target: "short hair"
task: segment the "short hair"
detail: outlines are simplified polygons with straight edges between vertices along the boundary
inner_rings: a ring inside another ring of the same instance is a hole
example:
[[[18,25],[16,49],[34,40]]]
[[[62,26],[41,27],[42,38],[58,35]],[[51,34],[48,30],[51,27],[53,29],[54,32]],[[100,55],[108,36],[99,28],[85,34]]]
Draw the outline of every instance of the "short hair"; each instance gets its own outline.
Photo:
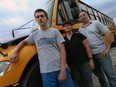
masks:
[[[36,9],[34,13],[34,18],[35,16],[35,14],[38,12],[43,12],[46,17],[48,18],[48,15],[46,11],[42,9]]]
[[[65,20],[62,24],[63,28],[65,24],[70,24],[72,27],[72,22],[68,20],[66,22]]]
[[[79,13],[84,12],[88,15],[88,12],[84,10],[82,10],[78,13],[81,14]]]
[[[83,10],[82,9],[79,13],[83,12],[87,13],[87,11]]]

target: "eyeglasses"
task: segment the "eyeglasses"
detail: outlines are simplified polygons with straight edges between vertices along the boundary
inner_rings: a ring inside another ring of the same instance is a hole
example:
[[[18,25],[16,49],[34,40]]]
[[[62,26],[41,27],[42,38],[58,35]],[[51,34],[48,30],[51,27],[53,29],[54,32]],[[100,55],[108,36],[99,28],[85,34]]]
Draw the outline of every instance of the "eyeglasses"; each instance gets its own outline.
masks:
[[[39,15],[35,16],[35,18],[44,18],[46,16],[44,15]]]

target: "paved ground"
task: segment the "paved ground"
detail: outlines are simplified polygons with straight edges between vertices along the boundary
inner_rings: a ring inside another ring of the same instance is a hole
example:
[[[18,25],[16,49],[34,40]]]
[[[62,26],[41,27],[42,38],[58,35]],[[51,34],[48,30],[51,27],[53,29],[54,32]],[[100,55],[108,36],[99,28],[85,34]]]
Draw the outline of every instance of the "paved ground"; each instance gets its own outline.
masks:
[[[115,48],[111,48],[110,53],[111,58],[113,63],[113,68],[116,73],[116,46]],[[97,78],[93,75],[93,79],[94,87],[100,87],[99,83]]]

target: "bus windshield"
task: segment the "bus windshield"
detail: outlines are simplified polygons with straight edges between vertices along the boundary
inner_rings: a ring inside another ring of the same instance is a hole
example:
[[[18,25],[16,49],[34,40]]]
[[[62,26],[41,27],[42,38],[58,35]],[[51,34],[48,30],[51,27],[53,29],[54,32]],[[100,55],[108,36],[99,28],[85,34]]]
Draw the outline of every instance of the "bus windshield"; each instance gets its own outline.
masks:
[[[55,0],[46,0],[48,1],[44,4],[43,9],[45,9],[48,14],[49,20],[48,19],[48,24],[50,27],[52,20],[52,14],[54,3]]]

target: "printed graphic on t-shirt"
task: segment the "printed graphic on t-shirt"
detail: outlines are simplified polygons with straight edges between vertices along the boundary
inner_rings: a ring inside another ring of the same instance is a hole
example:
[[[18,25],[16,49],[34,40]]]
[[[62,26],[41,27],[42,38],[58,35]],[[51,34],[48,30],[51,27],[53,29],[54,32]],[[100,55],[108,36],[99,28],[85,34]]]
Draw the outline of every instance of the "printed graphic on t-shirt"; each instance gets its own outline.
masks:
[[[50,47],[48,48],[53,47],[53,44],[55,44],[54,38],[39,38],[41,39],[37,40],[37,44],[39,48],[39,50],[45,48],[46,47]]]

